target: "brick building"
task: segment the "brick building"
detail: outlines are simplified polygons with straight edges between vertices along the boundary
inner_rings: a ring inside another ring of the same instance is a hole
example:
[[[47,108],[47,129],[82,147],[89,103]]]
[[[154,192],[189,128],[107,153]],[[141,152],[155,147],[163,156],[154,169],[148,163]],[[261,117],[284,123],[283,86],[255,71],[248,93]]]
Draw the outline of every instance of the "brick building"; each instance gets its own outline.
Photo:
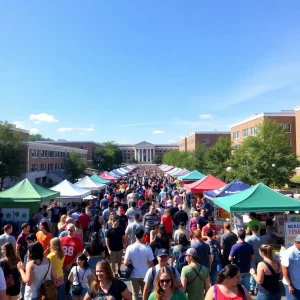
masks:
[[[191,134],[179,141],[179,150],[182,151],[191,151],[195,150],[197,145],[204,145],[208,147],[210,147],[214,145],[217,141],[219,137],[230,137],[230,132],[225,132],[195,132]]]
[[[246,119],[231,126],[231,137],[233,144],[233,149],[238,149],[246,137],[251,136],[255,136],[257,133],[258,126],[263,123],[266,118],[273,120],[278,123],[282,125],[286,130],[288,136],[289,142],[294,152],[296,152],[296,119],[295,115],[296,115],[295,111],[291,110],[285,110],[287,111],[282,111],[270,113],[260,113],[253,115]],[[299,126],[300,124],[300,114],[299,116]]]
[[[40,141],[37,143],[50,144],[55,145],[68,147],[80,149],[87,150],[87,162],[89,167],[96,167],[94,166],[93,165],[93,151],[94,151],[96,147],[103,147],[103,145],[99,143],[91,141],[72,141],[62,140],[59,140],[55,141]]]

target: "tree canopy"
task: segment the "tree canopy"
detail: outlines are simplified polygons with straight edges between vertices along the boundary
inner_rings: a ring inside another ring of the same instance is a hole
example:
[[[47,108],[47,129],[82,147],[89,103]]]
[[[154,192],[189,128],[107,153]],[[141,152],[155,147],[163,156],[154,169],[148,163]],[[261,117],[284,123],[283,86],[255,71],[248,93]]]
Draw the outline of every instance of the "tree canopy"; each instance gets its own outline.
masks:
[[[2,189],[5,178],[9,177],[13,178],[15,177],[19,177],[22,172],[25,172],[25,166],[23,157],[23,153],[24,147],[22,144],[23,139],[19,131],[13,129],[12,125],[5,122],[0,121],[0,181],[0,190]]]
[[[52,141],[54,140],[49,138],[45,138],[40,134],[30,134],[29,137],[29,141]]]
[[[68,153],[64,161],[64,167],[65,173],[69,175],[69,180],[74,183],[84,172],[88,166],[86,162],[82,159],[81,154],[75,150],[72,150],[72,152]]]
[[[95,166],[98,167],[99,171],[102,170],[107,170],[112,169],[122,163],[122,154],[116,143],[112,141],[108,141],[110,142],[105,142],[102,147],[96,147],[93,153],[93,161]]]

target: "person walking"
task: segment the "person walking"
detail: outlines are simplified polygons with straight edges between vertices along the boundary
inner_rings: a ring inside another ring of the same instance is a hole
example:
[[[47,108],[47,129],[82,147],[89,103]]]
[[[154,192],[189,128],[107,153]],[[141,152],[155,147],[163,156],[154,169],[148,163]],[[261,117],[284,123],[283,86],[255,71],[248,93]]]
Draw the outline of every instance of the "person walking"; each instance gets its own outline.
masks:
[[[112,227],[107,230],[105,238],[106,242],[107,249],[110,256],[110,260],[111,266],[112,269],[114,274],[116,273],[116,266],[117,264],[119,278],[120,277],[122,276],[121,269],[121,267],[123,251],[125,243],[125,233],[122,228],[119,227],[119,216],[116,215],[112,217]]]
[[[187,224],[189,219],[188,215],[183,209],[182,204],[179,204],[178,207],[178,211],[174,214],[173,221],[175,225],[175,229],[178,229],[180,223],[184,223],[185,225]]]
[[[144,229],[144,226],[141,224],[140,219],[140,214],[138,213],[137,212],[134,216],[134,222],[130,223],[127,227],[125,231],[125,236],[126,244],[129,245],[134,244],[136,240],[136,235],[135,237],[136,230],[140,228]]]
[[[153,284],[156,280],[160,269],[163,267],[170,269],[174,276],[175,277],[176,287],[181,288],[182,288],[181,280],[180,279],[180,275],[177,270],[173,267],[168,265],[169,253],[167,249],[159,249],[159,250],[156,255],[157,256],[158,264],[151,268],[149,268],[146,274],[144,279],[145,285],[144,287],[142,299],[144,300],[148,300],[149,294],[154,291],[154,284]]]
[[[37,240],[42,246],[46,257],[49,252],[50,248],[50,240],[52,239],[52,235],[49,228],[48,223],[45,221],[41,221],[39,225],[39,229],[40,229],[36,234]]]
[[[124,262],[125,266],[132,265],[133,269],[130,278],[132,286],[133,294],[133,299],[138,300],[139,292],[143,293],[144,285],[145,285],[144,281],[143,281],[149,267],[153,267],[153,263],[154,257],[151,248],[143,242],[144,235],[144,231],[142,228],[138,228],[135,232],[136,242],[131,245],[127,248],[125,253]]]
[[[224,227],[224,232],[221,236],[221,249],[223,249],[223,254],[222,252],[223,260],[223,265],[225,266],[231,263],[230,262],[229,260],[228,260],[231,249],[234,244],[236,244],[236,243],[238,239],[236,234],[231,231],[229,222],[224,222],[223,229]]]
[[[49,258],[56,273],[57,278],[56,279],[55,284],[57,288],[58,295],[58,300],[64,300],[65,298],[65,293],[63,289],[64,285],[63,266],[64,258],[65,258],[60,239],[58,238],[54,238],[50,240],[50,253],[46,256]]]
[[[11,224],[8,224],[4,226],[4,232],[1,236],[0,234],[0,247],[5,244],[8,243],[10,243],[13,247],[15,251],[16,248],[16,240],[14,236],[12,234],[13,228]]]
[[[159,219],[156,213],[155,212],[155,208],[152,204],[149,209],[149,212],[144,215],[143,219],[143,223],[145,230],[145,241],[146,243],[150,243],[150,232],[152,229],[154,225],[159,223]]]
[[[140,219],[142,219],[142,211],[137,207],[137,203],[136,202],[132,202],[131,205],[131,207],[127,210],[125,215],[127,216],[129,225],[135,221],[135,214],[138,214]]]
[[[244,229],[240,229],[239,231],[238,229],[238,240],[236,244],[232,247],[229,257],[229,260],[238,266],[240,270],[240,282],[249,292],[250,288],[250,273],[249,273],[254,256],[254,249],[249,243],[245,242],[245,237],[246,233]]]
[[[47,209],[47,211],[51,211],[51,232],[53,237],[56,237],[58,234],[58,226],[57,226],[60,219],[61,211],[62,208],[59,206],[57,201],[55,199],[52,204]]]
[[[22,229],[22,231],[18,237],[16,243],[16,255],[21,262],[24,262],[24,256],[26,255],[28,247],[27,245],[26,236],[29,234],[30,230],[30,225],[27,223],[23,223],[21,227]]]
[[[260,247],[263,243],[263,237],[259,236],[258,231],[258,227],[257,225],[253,225],[251,230],[253,235],[247,236],[246,235],[245,242],[249,243],[253,248],[254,250],[254,258],[252,262],[251,268],[253,268],[256,272],[258,264],[262,259],[259,251]],[[251,274],[250,281],[250,292],[253,296],[254,295],[257,293],[257,285],[252,275]]]
[[[162,267],[159,272],[155,282],[155,288],[154,292],[151,293],[148,299],[151,300],[163,300],[167,299],[174,300],[187,300],[187,298],[184,292],[177,287],[175,278],[172,272],[166,267]]]
[[[280,280],[282,276],[281,270],[280,263],[273,258],[272,247],[264,244],[259,247],[259,252],[263,260],[263,261],[258,263],[257,269],[251,268],[250,272],[257,284],[258,288],[258,293],[256,299],[259,300],[280,300],[281,298]],[[252,230],[253,231],[253,225]]]
[[[210,249],[209,245],[208,245],[202,241],[201,235],[201,231],[199,229],[195,229],[193,234],[195,242],[190,246],[195,249],[197,251],[199,264],[205,266],[210,272],[211,268],[211,262],[212,264]]]
[[[184,290],[186,294],[188,300],[204,300],[204,295],[208,290],[210,286],[209,271],[206,267],[203,266],[198,263],[198,255],[196,250],[192,248],[187,249],[185,254],[188,265],[183,267],[181,273],[181,282]]]
[[[281,258],[281,262],[283,277],[283,283],[285,288],[287,300],[300,300],[300,235],[297,235],[294,241],[294,245],[285,250]]]
[[[239,268],[235,265],[230,264],[226,266],[218,273],[217,282],[214,286],[211,286],[206,295],[204,300],[227,300],[231,299],[238,300],[252,300],[252,298],[247,290],[243,286],[239,284],[240,274]]]

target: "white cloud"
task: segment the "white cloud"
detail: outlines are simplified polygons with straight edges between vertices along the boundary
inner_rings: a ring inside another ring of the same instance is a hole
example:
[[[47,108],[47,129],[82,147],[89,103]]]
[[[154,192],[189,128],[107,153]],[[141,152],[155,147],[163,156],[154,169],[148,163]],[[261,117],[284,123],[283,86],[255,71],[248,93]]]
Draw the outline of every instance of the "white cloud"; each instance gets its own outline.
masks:
[[[14,124],[17,128],[24,129],[25,129],[25,123],[21,121],[15,121],[11,123]]]
[[[93,125],[88,126],[90,127],[62,127],[58,129],[58,132],[79,132],[84,133],[84,132],[88,133],[86,132],[91,132],[95,130],[95,126]]]
[[[200,116],[199,114],[199,118],[203,120],[212,119],[212,115],[210,114],[201,114]]]
[[[29,119],[35,123],[35,124],[46,123],[54,123],[59,121],[52,116],[54,115],[50,115],[46,113],[41,113],[39,114],[30,114],[30,115]]]
[[[58,129],[58,132],[67,132],[74,131],[74,128],[66,127],[62,127]]]
[[[151,133],[153,134],[162,134],[165,132],[161,130],[156,130]]]
[[[29,129],[30,133],[31,134],[35,134],[39,133],[39,129],[37,128],[31,128]]]

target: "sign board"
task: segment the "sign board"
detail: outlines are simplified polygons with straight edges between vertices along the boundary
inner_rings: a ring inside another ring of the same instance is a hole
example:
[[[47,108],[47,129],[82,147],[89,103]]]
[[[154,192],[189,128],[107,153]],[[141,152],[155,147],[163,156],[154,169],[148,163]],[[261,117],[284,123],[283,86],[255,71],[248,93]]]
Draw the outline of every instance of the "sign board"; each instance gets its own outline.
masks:
[[[282,215],[276,215],[277,232],[277,234],[278,236],[283,237],[284,235],[284,224],[286,221],[286,215],[280,214]]]
[[[2,211],[3,215],[3,219],[7,221],[21,222],[25,223],[26,221],[27,223],[30,218],[30,214],[29,213],[30,209],[28,208],[3,208]]]
[[[285,227],[285,248],[289,248],[290,247],[294,244],[294,239],[295,241],[296,236],[300,234],[300,222],[285,222],[284,229]]]
[[[234,224],[234,229],[237,231],[244,228],[243,216],[239,214],[235,213],[233,214]]]
[[[287,217],[286,221],[289,222],[300,222],[300,214],[288,214],[286,215]]]

